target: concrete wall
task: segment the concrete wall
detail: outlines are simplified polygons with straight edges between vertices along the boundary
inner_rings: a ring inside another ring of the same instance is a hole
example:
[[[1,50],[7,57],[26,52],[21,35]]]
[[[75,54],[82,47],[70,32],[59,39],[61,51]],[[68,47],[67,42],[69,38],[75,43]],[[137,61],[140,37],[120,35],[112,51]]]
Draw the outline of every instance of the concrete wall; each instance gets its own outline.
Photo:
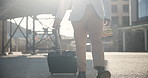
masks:
[[[0,55],[2,52],[2,37],[3,29],[2,31],[3,22],[4,21],[0,20]],[[5,24],[4,29],[4,34],[5,32],[4,40],[5,40],[4,44],[6,44],[7,40],[7,25],[5,21],[5,23],[4,26]]]

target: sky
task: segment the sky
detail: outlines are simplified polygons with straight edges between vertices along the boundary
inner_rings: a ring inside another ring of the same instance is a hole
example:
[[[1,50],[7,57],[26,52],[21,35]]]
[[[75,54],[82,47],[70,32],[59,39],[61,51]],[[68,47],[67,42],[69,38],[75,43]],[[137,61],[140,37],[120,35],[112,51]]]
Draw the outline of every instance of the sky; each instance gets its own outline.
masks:
[[[64,18],[62,22],[61,23],[61,34],[68,36],[73,36],[73,28],[71,22],[67,19],[69,19],[70,13],[72,11],[68,10],[66,13]]]
[[[37,20],[35,23],[36,26],[35,31],[43,31],[42,28],[44,27],[45,28],[49,27],[49,29],[50,27],[49,32],[51,28],[52,30],[53,21],[54,23],[54,16],[53,16],[50,14],[41,14],[43,15],[38,15],[37,18],[40,18],[40,22],[41,21],[43,25],[41,25]],[[70,12],[72,11],[68,10],[65,15],[61,23],[60,34],[66,36],[73,37],[73,28],[70,21],[68,20],[69,18]],[[32,30],[33,26],[32,28],[33,25],[32,20],[33,22],[32,18],[29,17],[29,22],[28,26],[29,24],[28,28]],[[26,28],[26,20],[24,19],[20,25],[21,26],[25,28]],[[15,20],[17,23],[18,25],[19,23],[21,19],[22,18],[15,18]],[[15,22],[13,21],[12,21],[13,23]],[[49,19],[50,18],[52,19]]]

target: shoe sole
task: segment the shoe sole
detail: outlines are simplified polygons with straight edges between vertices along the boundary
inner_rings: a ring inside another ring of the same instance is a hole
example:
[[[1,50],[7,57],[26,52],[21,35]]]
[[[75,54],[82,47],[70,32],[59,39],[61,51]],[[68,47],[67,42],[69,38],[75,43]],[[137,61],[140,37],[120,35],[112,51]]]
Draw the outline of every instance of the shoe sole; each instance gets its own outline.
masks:
[[[99,78],[110,78],[111,76],[110,72],[108,71],[106,71],[102,73]]]

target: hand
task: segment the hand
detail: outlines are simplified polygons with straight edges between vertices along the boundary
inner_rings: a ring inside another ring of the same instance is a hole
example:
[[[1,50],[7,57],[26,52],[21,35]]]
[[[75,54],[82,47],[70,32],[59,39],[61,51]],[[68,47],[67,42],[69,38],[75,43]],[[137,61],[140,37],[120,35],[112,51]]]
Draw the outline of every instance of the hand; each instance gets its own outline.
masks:
[[[104,21],[104,25],[106,26],[110,24],[110,19],[105,18]]]
[[[55,28],[60,28],[61,19],[56,18],[54,21],[54,23],[52,27]]]

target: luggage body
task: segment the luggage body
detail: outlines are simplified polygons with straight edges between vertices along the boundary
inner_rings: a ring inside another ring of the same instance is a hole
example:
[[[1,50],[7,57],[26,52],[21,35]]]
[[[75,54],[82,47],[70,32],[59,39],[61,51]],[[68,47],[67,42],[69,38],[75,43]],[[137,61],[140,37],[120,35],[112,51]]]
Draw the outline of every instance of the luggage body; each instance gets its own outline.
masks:
[[[61,47],[61,42],[60,38],[59,31],[58,29],[54,29],[53,32],[53,33],[55,37],[56,38],[52,40],[56,40],[54,42],[55,46],[55,50],[52,50],[54,51],[48,53],[47,61],[48,63],[49,70],[51,74],[56,73],[72,73],[76,74],[77,70],[77,60],[75,51],[65,51],[67,50],[63,51],[61,49],[62,45]]]
[[[77,70],[77,61],[76,56],[74,51],[63,51],[62,54],[59,54],[59,52],[52,52],[48,53],[48,60],[47,58],[48,62],[49,70],[51,74],[56,73],[72,73],[76,74]]]

